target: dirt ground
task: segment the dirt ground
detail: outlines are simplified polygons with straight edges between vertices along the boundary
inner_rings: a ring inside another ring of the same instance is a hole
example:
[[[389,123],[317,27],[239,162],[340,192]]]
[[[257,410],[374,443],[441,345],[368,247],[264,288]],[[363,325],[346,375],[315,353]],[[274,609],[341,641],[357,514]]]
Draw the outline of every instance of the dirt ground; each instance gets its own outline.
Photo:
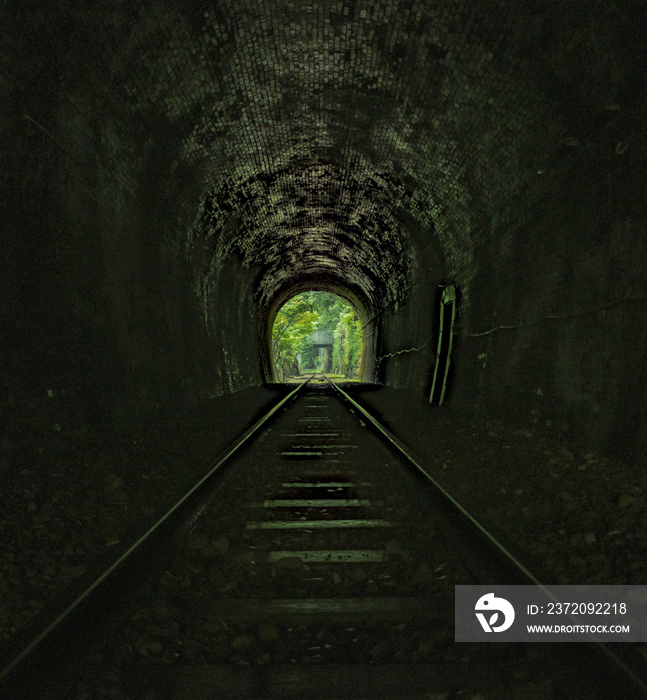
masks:
[[[639,476],[630,466],[597,454],[539,428],[521,427],[498,420],[475,421],[463,418],[450,409],[431,407],[404,391],[382,389],[378,391],[358,391],[354,394],[359,402],[365,402],[414,453],[436,478],[466,507],[487,523],[492,523],[515,545],[543,568],[547,584],[647,584],[647,512],[646,503],[647,475]]]

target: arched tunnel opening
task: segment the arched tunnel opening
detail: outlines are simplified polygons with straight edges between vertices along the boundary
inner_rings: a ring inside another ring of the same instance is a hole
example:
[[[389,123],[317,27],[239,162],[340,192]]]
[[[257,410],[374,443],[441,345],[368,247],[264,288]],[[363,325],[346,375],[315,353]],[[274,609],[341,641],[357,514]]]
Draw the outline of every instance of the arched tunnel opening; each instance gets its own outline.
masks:
[[[366,382],[373,382],[375,361],[374,346],[374,330],[367,311],[357,298],[345,289],[333,292],[322,289],[309,289],[308,291],[290,294],[288,299],[268,313],[267,344],[273,372],[268,381],[284,381],[309,373],[319,373],[337,379],[348,379]]]
[[[642,538],[626,538],[606,565],[593,549],[646,526],[644,459],[647,448],[647,210],[645,206],[647,138],[647,4],[634,0],[539,3],[535,0],[425,1],[162,0],[91,3],[7,0],[0,9],[3,38],[0,54],[0,472],[7,500],[0,533],[23,570],[21,584],[9,583],[0,567],[0,584],[43,602],[56,587],[52,565],[68,583],[85,552],[112,548],[205,470],[204,466],[284,392],[272,354],[272,328],[281,307],[302,292],[337,294],[355,309],[363,333],[358,392],[396,433],[409,440],[465,498],[472,497],[557,572],[562,564],[573,580],[645,583],[647,569],[630,550]],[[4,628],[20,626],[31,612],[22,610]],[[47,540],[73,538],[70,549]]]

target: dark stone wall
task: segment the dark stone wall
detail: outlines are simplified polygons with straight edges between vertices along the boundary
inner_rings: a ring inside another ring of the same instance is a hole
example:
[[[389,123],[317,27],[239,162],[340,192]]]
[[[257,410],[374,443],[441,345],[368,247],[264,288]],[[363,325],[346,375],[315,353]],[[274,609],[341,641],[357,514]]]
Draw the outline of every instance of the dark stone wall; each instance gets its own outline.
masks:
[[[178,231],[186,232],[197,209],[201,170],[178,162],[181,129],[166,115],[143,109],[135,111],[109,91],[103,41],[110,40],[107,27],[96,17],[97,47],[83,43],[82,18],[54,4],[34,14],[24,8],[5,9],[3,25],[11,44],[1,66],[2,105],[0,119],[3,194],[0,198],[1,283],[0,287],[2,448],[3,466],[28,463],[31,455],[94,438],[96,431],[138,431],[151,419],[179,413],[201,400],[260,382],[252,280],[233,259],[214,267],[213,252],[187,247]],[[207,305],[201,303],[199,286],[207,269],[214,279]]]
[[[376,361],[376,380],[395,388],[410,389],[418,395],[429,396],[435,364],[438,339],[440,286],[448,283],[444,254],[436,245],[433,231],[420,227],[409,226],[412,230],[411,245],[417,249],[416,259],[421,262],[412,273],[405,300],[401,303],[383,309],[379,315],[379,351]]]
[[[497,411],[568,433],[593,448],[638,460],[644,448],[645,396],[647,381],[645,305],[647,298],[645,284],[647,264],[647,222],[642,194],[647,184],[642,151],[616,153],[615,146],[606,153],[584,146],[564,157],[545,175],[527,223],[506,240],[504,248],[493,238],[482,254],[485,262],[474,281],[480,292],[469,313],[469,332],[464,342],[463,398],[484,410]]]
[[[547,117],[556,129],[531,151],[535,166],[524,181],[519,180],[520,151],[510,150],[497,169],[506,172],[506,194],[472,232],[474,274],[462,312],[461,350],[455,365],[455,407],[485,416],[502,415],[568,434],[589,448],[615,454],[639,466],[646,446],[644,398],[647,385],[645,352],[647,284],[646,211],[644,206],[646,145],[644,116],[647,108],[644,74],[647,57],[641,37],[647,27],[645,7],[634,2],[590,3],[566,7],[556,15],[548,8],[518,3],[518,12],[528,20],[520,53],[534,70],[537,86],[552,97],[554,109]],[[486,203],[502,185],[497,177],[480,184]]]

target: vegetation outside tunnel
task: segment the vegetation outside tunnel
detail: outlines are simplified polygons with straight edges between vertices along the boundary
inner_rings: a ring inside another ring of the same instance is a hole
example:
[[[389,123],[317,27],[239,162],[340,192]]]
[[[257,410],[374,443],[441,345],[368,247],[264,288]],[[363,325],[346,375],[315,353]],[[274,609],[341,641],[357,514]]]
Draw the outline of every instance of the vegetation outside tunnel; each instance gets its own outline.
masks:
[[[338,295],[321,291],[309,291],[296,295],[283,305],[276,315],[272,330],[272,355],[278,379],[282,381],[292,376],[307,372],[323,371],[351,379],[361,374],[362,339],[362,327],[357,313],[350,303]]]

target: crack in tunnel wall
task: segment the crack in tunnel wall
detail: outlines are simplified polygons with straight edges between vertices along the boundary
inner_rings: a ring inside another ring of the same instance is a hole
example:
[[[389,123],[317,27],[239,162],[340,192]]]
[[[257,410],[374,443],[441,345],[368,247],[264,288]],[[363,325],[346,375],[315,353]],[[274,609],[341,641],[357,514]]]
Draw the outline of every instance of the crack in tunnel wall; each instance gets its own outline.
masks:
[[[455,407],[562,425],[602,449],[628,443],[637,455],[645,435],[644,307],[638,302],[601,315],[478,336],[481,331],[645,292],[645,93],[644,6],[633,1],[591,2],[558,8],[524,0],[491,0],[467,5],[447,2],[223,2],[108,2],[100,7],[62,0],[30,6],[8,1],[2,7],[1,95],[3,284],[0,299],[3,346],[2,402],[9,431],[4,452],[55,429],[80,436],[98,425],[130,430],[165,411],[175,414],[211,396],[262,383],[267,374],[266,321],[285,294],[312,286],[346,290],[360,301],[371,324],[375,379],[426,395],[433,370],[438,285],[454,282],[461,291],[453,381]],[[60,414],[41,405],[48,388],[67,391]]]

